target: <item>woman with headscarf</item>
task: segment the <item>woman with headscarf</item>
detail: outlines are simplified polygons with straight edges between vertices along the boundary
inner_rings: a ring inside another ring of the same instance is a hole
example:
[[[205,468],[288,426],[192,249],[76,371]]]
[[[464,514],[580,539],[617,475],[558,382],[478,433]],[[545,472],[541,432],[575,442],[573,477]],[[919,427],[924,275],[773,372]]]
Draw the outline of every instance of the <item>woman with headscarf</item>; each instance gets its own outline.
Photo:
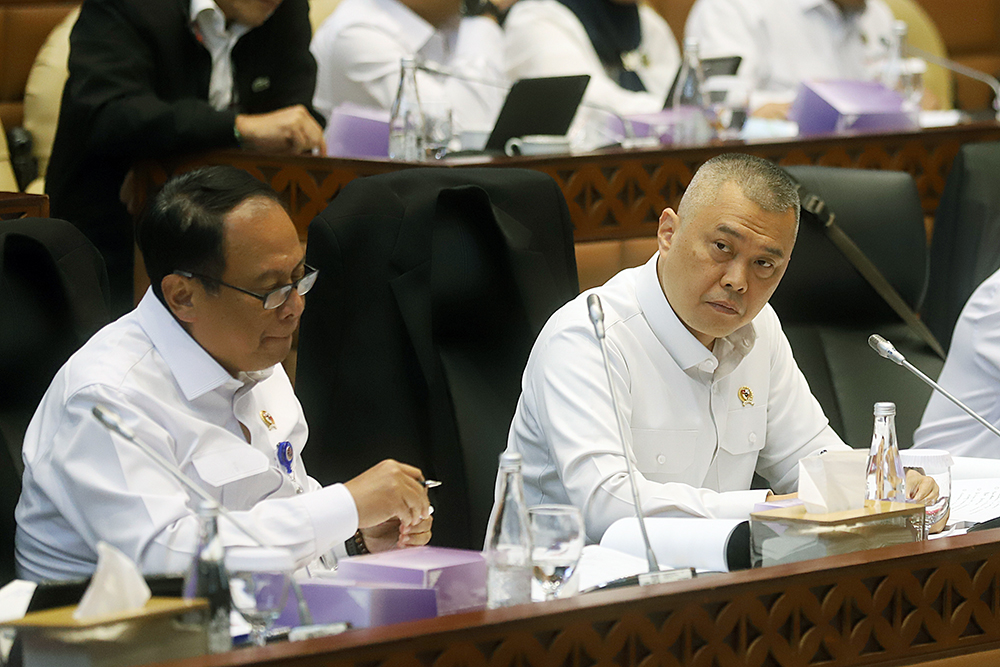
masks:
[[[520,0],[511,8],[504,25],[506,62],[510,79],[577,74],[587,74],[591,76],[582,107],[574,124],[574,132],[579,133],[582,125],[588,125],[586,143],[600,144],[598,125],[606,123],[609,116],[659,111],[664,106],[669,88],[680,64],[680,54],[674,35],[664,19],[652,8],[635,0]]]

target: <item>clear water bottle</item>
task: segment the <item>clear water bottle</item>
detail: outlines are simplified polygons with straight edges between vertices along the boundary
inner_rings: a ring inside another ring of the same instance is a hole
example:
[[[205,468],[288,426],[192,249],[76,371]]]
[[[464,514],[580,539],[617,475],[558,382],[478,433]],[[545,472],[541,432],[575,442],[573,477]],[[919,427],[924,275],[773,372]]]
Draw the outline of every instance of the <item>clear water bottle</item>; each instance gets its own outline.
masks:
[[[897,502],[905,502],[906,498],[904,473],[896,436],[895,421],[896,408],[893,402],[879,402],[874,404],[874,426],[873,437],[867,464],[866,500],[883,500]]]
[[[488,568],[487,594],[489,609],[531,602],[531,539],[528,515],[524,497],[521,469],[522,458],[519,453],[505,453],[500,456],[500,487],[498,501],[488,524],[485,551]]]
[[[705,85],[705,78],[700,59],[699,42],[694,38],[687,38],[684,42],[683,61],[671,104],[675,116],[673,138],[675,144],[688,145],[705,143],[712,138],[712,127],[709,116],[711,108]]]
[[[204,501],[199,506],[199,540],[195,556],[184,582],[184,597],[188,599],[195,598],[205,598],[208,602],[206,621],[209,653],[221,653],[232,649],[232,641],[230,631],[230,612],[232,606],[228,574],[224,564],[224,551],[218,531],[218,522],[219,510],[217,504]]]
[[[898,20],[893,23],[893,35],[886,58],[881,68],[880,81],[886,87],[896,91],[903,96],[904,104],[904,111],[914,115],[919,113],[924,92],[923,77],[927,64],[916,58],[907,58],[904,53],[908,35],[908,24],[904,21]]]
[[[424,139],[425,135],[425,120],[419,100],[416,81],[416,61],[411,56],[401,59],[401,72],[398,90],[391,111],[389,141],[389,156],[391,160],[410,161],[421,161],[425,159]]]

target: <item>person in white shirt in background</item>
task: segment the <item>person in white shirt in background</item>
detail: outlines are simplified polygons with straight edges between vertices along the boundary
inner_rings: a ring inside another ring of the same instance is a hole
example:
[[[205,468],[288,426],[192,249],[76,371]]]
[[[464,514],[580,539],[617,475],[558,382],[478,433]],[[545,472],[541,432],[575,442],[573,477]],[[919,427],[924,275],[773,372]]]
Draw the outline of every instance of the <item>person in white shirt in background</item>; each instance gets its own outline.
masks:
[[[302,410],[280,362],[286,357],[316,271],[304,264],[304,248],[277,194],[268,186],[234,167],[212,167],[183,174],[166,184],[138,229],[138,241],[153,284],[135,310],[97,332],[57,373],[29,425],[23,443],[24,476],[16,516],[15,551],[19,577],[34,580],[67,580],[91,575],[96,565],[98,541],[110,542],[149,573],[182,572],[190,566],[198,541],[198,498],[131,443],[108,431],[90,413],[97,404],[110,408],[144,441],[195,481],[271,546],[288,547],[300,567],[332,551],[339,554],[425,544],[431,537],[431,511],[419,469],[387,460],[347,482],[324,487],[308,477],[299,455],[309,435]],[[246,536],[222,518],[220,530],[224,546],[251,544]]]
[[[511,80],[523,78],[586,74],[591,76],[581,107],[571,130],[574,145],[584,149],[611,142],[615,139],[601,130],[607,125],[609,113],[620,115],[657,112],[664,108],[669,89],[680,65],[680,53],[672,31],[663,18],[649,6],[629,0],[522,0],[511,8],[504,26],[507,73]]]
[[[698,38],[702,58],[741,55],[742,61],[737,76],[745,81],[752,92],[750,102],[752,114],[765,117],[785,117],[800,83],[805,80],[837,79],[872,80],[877,78],[892,38],[893,14],[883,0],[696,0],[688,16],[684,36]]]
[[[850,450],[832,429],[795,361],[777,316],[767,302],[786,270],[798,229],[799,200],[795,185],[779,167],[757,157],[726,153],[703,164],[690,183],[676,213],[668,208],[662,212],[658,233],[659,251],[645,265],[620,272],[604,285],[583,293],[552,315],[535,342],[524,373],[521,394],[508,437],[507,451],[522,454],[526,504],[569,503],[582,510],[589,542],[598,542],[612,522],[636,514],[599,343],[588,315],[587,297],[593,292],[602,299],[610,366],[624,426],[624,446],[632,457],[644,515],[744,518],[772,493],[768,490],[748,490],[756,471],[780,494],[796,491],[799,459],[823,450]],[[937,493],[933,481],[909,470],[906,486],[910,497],[923,499]]]
[[[508,85],[503,62],[502,30],[497,20],[514,0],[480,3],[483,15],[462,17],[460,0],[343,0],[316,31],[310,46],[318,66],[314,107],[328,119],[333,109],[343,102],[390,110],[397,93],[403,57],[414,57],[421,63],[452,74],[448,75],[417,71],[417,87],[422,103],[450,105],[455,131],[491,131],[505,98]]]
[[[943,387],[993,425],[1000,426],[1000,303],[1000,270],[984,281],[974,292],[966,303],[956,324],[946,360],[937,382]],[[934,391],[930,398],[919,427],[915,432],[913,448],[943,449],[960,456],[1000,458],[1000,439],[940,394]]]

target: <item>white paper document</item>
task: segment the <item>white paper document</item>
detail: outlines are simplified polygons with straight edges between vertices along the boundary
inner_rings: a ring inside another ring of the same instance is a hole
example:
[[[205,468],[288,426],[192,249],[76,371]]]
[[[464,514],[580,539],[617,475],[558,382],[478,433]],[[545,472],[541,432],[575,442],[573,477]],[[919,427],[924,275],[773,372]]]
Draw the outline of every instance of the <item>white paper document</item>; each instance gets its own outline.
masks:
[[[737,526],[746,521],[739,519],[718,519],[663,517],[649,517],[644,520],[652,547],[660,567],[680,568],[693,567],[699,571],[714,571],[725,572],[729,570],[726,557],[729,540]],[[625,518],[617,521],[610,526],[602,538],[600,545],[617,550],[645,560],[645,549],[636,518]]]
[[[969,479],[953,480],[951,492],[949,525],[959,524],[964,521],[967,526],[995,518],[1000,516],[1000,479]]]

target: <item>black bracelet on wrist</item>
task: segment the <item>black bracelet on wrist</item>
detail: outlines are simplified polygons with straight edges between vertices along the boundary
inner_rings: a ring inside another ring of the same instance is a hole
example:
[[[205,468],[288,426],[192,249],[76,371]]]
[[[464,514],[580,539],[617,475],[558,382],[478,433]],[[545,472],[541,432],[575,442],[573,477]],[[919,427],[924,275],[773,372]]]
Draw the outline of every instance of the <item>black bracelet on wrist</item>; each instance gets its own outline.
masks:
[[[350,556],[369,554],[370,552],[365,542],[360,528],[351,538],[345,541],[345,545],[346,553]]]

